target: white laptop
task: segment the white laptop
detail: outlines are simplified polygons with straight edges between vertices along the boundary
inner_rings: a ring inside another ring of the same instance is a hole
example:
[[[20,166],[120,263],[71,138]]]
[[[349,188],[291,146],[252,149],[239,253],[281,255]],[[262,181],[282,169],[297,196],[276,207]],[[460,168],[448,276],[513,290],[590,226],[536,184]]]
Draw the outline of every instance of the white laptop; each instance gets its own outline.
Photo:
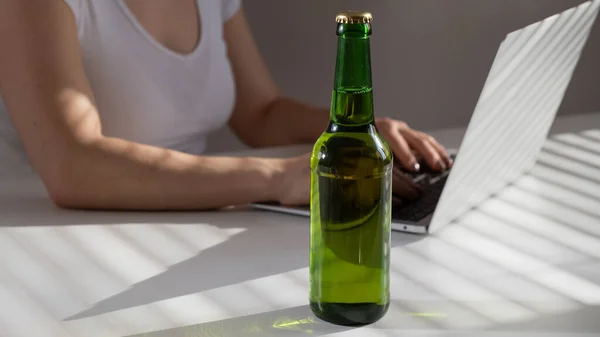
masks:
[[[452,152],[455,156],[453,168],[444,174],[424,173],[427,177],[423,196],[411,203],[394,206],[392,210],[392,230],[423,234],[435,231],[447,224],[518,178],[533,166],[551,127],[597,16],[600,0],[593,0],[508,34],[500,46],[460,147]],[[287,207],[271,203],[258,203],[252,205],[261,209],[305,216],[311,215],[308,207]],[[415,180],[423,179],[423,174],[413,176]]]

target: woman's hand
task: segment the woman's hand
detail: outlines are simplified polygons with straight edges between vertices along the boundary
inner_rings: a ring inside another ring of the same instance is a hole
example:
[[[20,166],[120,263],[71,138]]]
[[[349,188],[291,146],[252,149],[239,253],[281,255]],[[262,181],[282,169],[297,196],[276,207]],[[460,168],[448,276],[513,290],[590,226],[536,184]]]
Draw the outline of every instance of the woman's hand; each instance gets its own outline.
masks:
[[[294,205],[308,205],[310,200],[310,153],[299,156],[283,160],[283,166],[280,177],[275,181],[278,198],[277,201],[283,205],[293,206]]]
[[[280,176],[275,182],[275,186],[278,196],[277,201],[283,205],[293,206],[296,205],[308,205],[310,201],[310,153],[300,156],[288,159],[284,159]],[[394,196],[394,202],[398,202],[402,200],[413,200],[419,197],[422,191],[421,188],[402,172],[399,168],[395,167],[392,174],[392,188]]]
[[[384,137],[390,146],[398,162],[400,162],[405,169],[415,172],[420,170],[419,158],[422,158],[432,169],[437,170],[444,171],[452,166],[452,161],[445,148],[438,143],[433,137],[423,132],[412,129],[404,122],[388,118],[377,118],[376,125],[379,131]]]

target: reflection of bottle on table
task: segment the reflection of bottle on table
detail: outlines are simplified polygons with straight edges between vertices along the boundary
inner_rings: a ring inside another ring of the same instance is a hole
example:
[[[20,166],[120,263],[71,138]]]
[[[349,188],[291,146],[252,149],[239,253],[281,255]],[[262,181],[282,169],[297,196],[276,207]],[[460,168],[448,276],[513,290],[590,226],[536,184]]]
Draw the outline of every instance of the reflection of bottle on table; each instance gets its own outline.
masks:
[[[393,158],[390,148],[377,131],[374,122],[370,53],[371,15],[367,13],[345,12],[336,17],[338,41],[337,60],[329,126],[315,144],[311,161],[312,174],[311,181],[310,305],[316,316],[332,323],[344,325],[359,325],[372,323],[383,317],[389,305],[389,266],[391,207],[391,189]]]

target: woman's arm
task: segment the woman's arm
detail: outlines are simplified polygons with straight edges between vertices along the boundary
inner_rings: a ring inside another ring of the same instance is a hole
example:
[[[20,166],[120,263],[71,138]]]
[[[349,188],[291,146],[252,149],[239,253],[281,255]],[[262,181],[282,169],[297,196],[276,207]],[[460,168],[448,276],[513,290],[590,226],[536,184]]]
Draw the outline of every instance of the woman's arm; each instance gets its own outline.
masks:
[[[1,0],[0,8],[0,92],[9,110],[13,122],[25,146],[32,164],[40,176],[55,203],[64,207],[106,209],[142,209],[155,210],[178,209],[204,209],[262,200],[277,200],[279,180],[288,162],[277,159],[200,157],[103,136],[99,117],[91,90],[83,69],[74,17],[69,8],[62,0]]]
[[[237,102],[230,124],[235,133],[248,145],[258,147],[275,146],[314,142],[326,128],[329,121],[329,111],[325,108],[313,106],[281,95],[261,57],[245,18],[243,11],[240,11],[225,24],[225,38],[227,42],[229,55],[236,80],[237,92]],[[436,169],[444,169],[452,164],[449,155],[437,141],[427,134],[410,128],[406,123],[388,118],[378,118],[375,124],[390,145],[395,155],[407,170],[419,170],[418,162],[414,152],[424,159],[428,165]]]
[[[254,147],[261,147],[287,145],[314,142],[326,128],[329,120],[329,114],[328,110],[301,102],[281,95],[268,70],[262,59],[244,15],[243,10],[239,10],[224,26],[224,36],[228,46],[228,54],[233,70],[236,82],[237,99],[230,125],[238,137],[248,145]]]

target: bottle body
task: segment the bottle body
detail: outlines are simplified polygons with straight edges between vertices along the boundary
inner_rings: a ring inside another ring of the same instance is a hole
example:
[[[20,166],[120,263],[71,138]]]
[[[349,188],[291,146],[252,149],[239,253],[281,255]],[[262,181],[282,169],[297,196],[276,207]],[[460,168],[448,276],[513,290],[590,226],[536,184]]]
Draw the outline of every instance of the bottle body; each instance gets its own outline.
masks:
[[[391,204],[391,179],[393,160],[390,148],[378,133],[372,122],[360,125],[341,125],[331,122],[329,127],[314,145],[311,162],[310,297],[311,308],[317,317],[335,324],[346,325],[361,325],[373,323],[385,315],[389,305],[389,280]],[[361,101],[372,100],[372,92],[353,94],[342,99],[347,103],[353,102],[355,107],[361,106]],[[348,93],[334,92],[333,101],[337,100]]]
[[[342,325],[363,325],[373,323],[385,315],[389,305],[389,278],[393,155],[387,143],[378,133],[374,123],[373,92],[372,88],[369,39],[372,17],[370,13],[343,13],[336,17],[338,41],[336,67],[329,126],[314,145],[311,161],[310,240],[310,306],[316,316],[331,323]]]

